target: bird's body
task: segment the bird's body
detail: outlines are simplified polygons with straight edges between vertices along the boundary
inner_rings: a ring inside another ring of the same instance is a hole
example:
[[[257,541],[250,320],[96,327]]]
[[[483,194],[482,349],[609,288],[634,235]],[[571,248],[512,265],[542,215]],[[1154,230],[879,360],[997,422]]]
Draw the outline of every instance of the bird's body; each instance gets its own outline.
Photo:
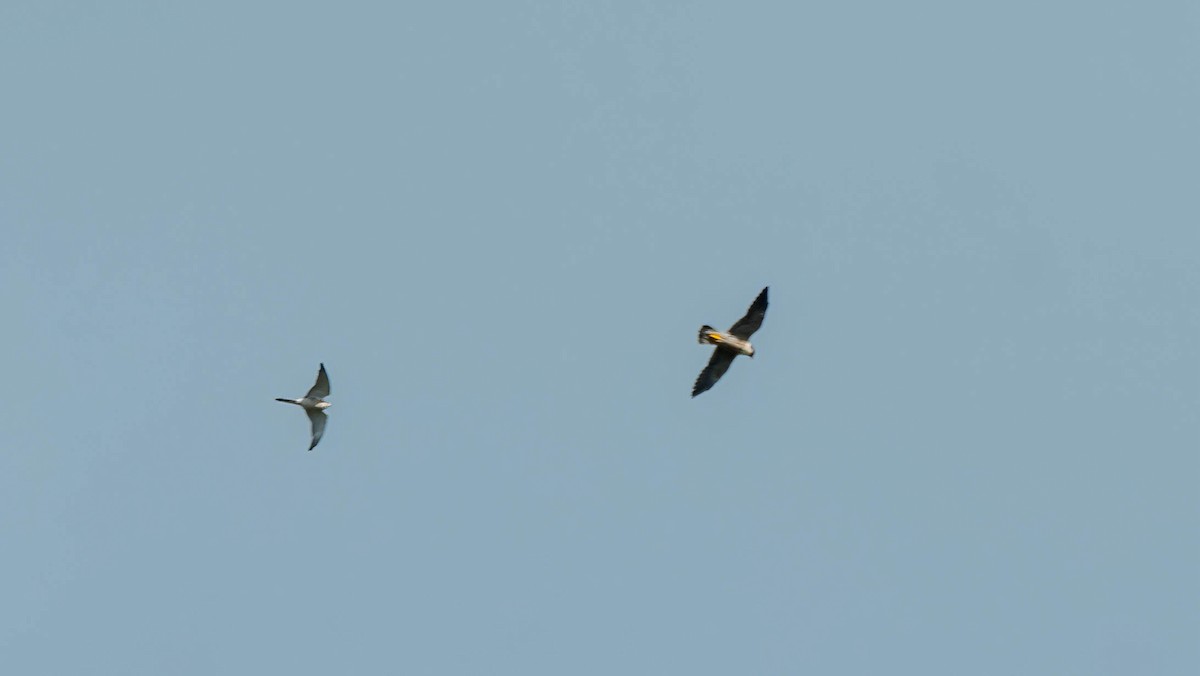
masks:
[[[739,354],[753,357],[754,349],[750,341],[739,338],[731,333],[718,331],[706,325],[701,328],[699,336],[699,342],[703,344],[711,344],[726,348]]]
[[[330,406],[330,403],[319,399],[305,397],[300,399],[275,398],[275,400],[280,402],[296,404],[301,406],[307,410],[321,410]]]
[[[738,355],[744,355],[753,358],[755,350],[749,338],[762,324],[768,304],[768,288],[764,287],[745,315],[726,332],[717,331],[713,327],[705,325],[700,328],[698,339],[701,344],[713,344],[715,348],[710,360],[695,382],[692,393],[694,397],[708,390],[721,378]]]
[[[312,423],[312,438],[309,450],[313,450],[323,435],[327,418],[324,410],[332,405],[323,399],[330,395],[330,386],[328,377],[322,362],[320,366],[316,382],[306,395],[299,399],[275,398],[279,402],[295,404],[301,406]]]

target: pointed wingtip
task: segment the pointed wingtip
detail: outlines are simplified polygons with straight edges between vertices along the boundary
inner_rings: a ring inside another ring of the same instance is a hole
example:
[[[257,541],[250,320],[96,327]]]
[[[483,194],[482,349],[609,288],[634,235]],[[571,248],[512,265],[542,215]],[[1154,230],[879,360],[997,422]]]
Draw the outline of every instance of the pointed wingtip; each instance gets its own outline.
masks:
[[[751,306],[752,309],[760,309],[765,310],[769,303],[769,287],[764,287]]]

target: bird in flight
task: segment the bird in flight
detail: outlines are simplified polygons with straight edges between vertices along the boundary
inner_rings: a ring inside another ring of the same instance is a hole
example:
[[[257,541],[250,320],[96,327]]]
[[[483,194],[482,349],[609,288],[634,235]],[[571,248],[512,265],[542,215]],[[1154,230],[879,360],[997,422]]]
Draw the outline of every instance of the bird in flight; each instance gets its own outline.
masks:
[[[312,437],[311,444],[308,450],[313,450],[320,440],[323,434],[327,418],[324,410],[332,405],[324,400],[330,393],[330,385],[328,377],[322,362],[317,377],[316,382],[304,397],[299,399],[276,398],[276,401],[295,404],[302,407],[312,423]]]
[[[710,389],[725,373],[736,356],[745,355],[753,358],[755,351],[748,338],[759,329],[764,319],[768,303],[768,287],[764,287],[745,315],[740,319],[726,332],[720,332],[707,325],[702,326],[699,332],[699,343],[716,345],[708,363],[695,382],[692,393],[694,397]]]

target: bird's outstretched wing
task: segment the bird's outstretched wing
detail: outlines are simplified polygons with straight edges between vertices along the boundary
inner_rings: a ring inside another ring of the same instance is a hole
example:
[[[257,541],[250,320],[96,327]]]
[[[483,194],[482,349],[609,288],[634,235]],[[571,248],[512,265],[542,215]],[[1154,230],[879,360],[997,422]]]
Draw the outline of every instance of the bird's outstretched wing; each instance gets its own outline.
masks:
[[[322,437],[325,428],[327,417],[324,412],[317,410],[306,410],[307,414],[311,421],[312,425],[312,439],[311,444],[308,450],[313,450]]]
[[[736,356],[736,352],[720,347],[716,347],[706,367],[702,371],[695,382],[692,393],[692,398],[710,389],[725,373]]]
[[[330,395],[330,385],[328,377],[323,364],[321,363],[317,378],[315,383],[306,396],[311,399],[322,399]]]
[[[740,319],[729,329],[729,333],[743,340],[749,339],[752,334],[759,329],[764,319],[768,303],[768,287],[764,287],[745,315]]]

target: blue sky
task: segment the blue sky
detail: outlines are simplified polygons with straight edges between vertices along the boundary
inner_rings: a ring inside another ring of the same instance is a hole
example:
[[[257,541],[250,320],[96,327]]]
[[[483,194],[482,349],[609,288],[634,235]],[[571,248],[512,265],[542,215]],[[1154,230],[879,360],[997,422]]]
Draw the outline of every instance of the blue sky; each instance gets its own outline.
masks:
[[[412,674],[1195,674],[1200,667],[1200,312],[1200,207],[1200,13],[1193,3],[716,3],[88,3],[12,1],[1,6],[0,289],[7,329],[6,440],[0,458],[0,667],[9,674],[407,673]],[[752,360],[740,358],[716,388],[693,400],[687,395],[709,352],[694,339],[701,323],[728,326],[767,284],[772,302]],[[304,394],[324,361],[334,389],[326,438],[312,454],[302,412],[271,400]]]

